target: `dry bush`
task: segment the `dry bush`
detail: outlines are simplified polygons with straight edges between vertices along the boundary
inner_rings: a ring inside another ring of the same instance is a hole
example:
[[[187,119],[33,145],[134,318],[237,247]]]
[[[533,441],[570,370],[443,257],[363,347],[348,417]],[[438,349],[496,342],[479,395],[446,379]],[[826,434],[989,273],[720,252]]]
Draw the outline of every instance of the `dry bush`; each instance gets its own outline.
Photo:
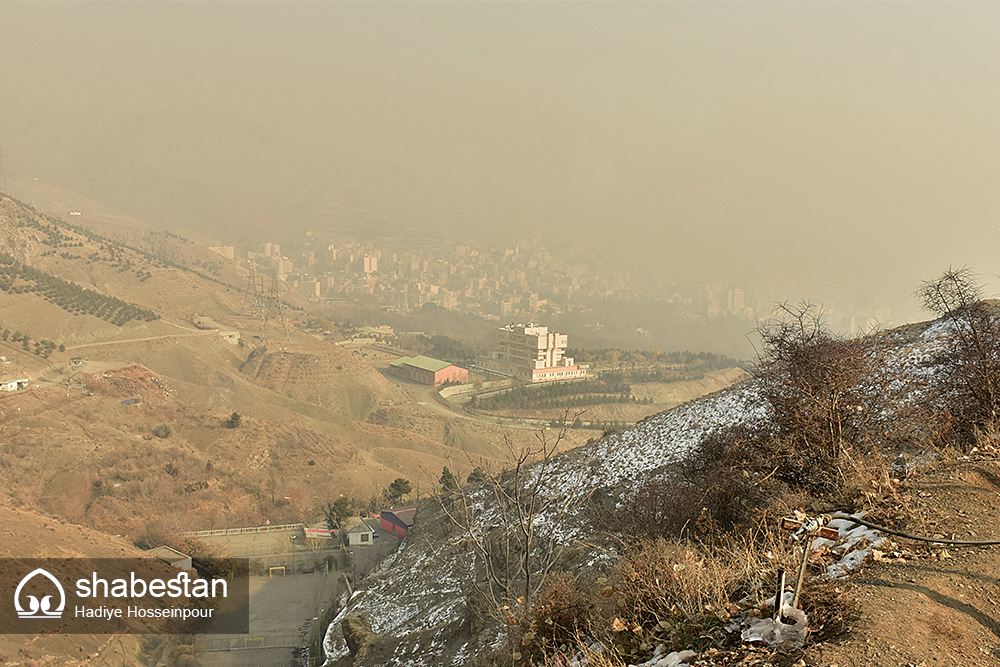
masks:
[[[579,639],[587,630],[590,624],[594,604],[592,588],[583,586],[576,576],[566,573],[548,575],[532,606],[524,616],[523,621],[516,626],[518,630],[511,638],[517,653],[526,664],[545,664],[549,657],[574,651]]]
[[[917,294],[925,309],[945,318],[951,325],[946,345],[935,360],[943,372],[938,375],[937,408],[948,411],[952,427],[958,447],[966,450],[974,446],[977,432],[1000,420],[1000,320],[996,317],[995,306],[985,300],[983,288],[976,283],[975,274],[968,268],[946,270],[938,279],[923,283]]]
[[[669,651],[726,646],[734,637],[723,629],[734,614],[741,610],[740,601],[748,598],[758,601],[773,594],[773,583],[779,569],[792,569],[795,559],[787,540],[780,540],[773,529],[756,534],[749,531],[713,546],[660,539],[641,543],[621,560],[609,581],[608,604],[600,609],[604,632],[600,639],[630,662],[645,659],[660,643]],[[602,627],[596,620],[591,627]]]
[[[713,546],[663,539],[638,542],[620,561],[608,578],[596,581],[589,596],[564,582],[555,598],[568,611],[580,610],[571,622],[561,620],[561,628],[578,628],[573,642],[566,642],[566,633],[545,645],[546,650],[533,653],[530,664],[566,664],[565,656],[585,657],[591,667],[618,667],[648,660],[658,646],[663,645],[664,653],[690,649],[714,655],[712,664],[736,664],[755,649],[744,644],[738,634],[724,630],[734,615],[747,612],[748,606],[767,612],[771,609],[765,601],[773,596],[778,571],[794,572],[799,559],[788,539],[773,527],[747,530]],[[841,635],[857,618],[857,609],[849,602],[837,582],[809,578],[799,599],[821,641]],[[566,602],[584,600],[573,608]]]
[[[975,448],[980,455],[991,456],[997,456],[1000,452],[1000,427],[996,422],[992,422],[982,427],[975,430]]]
[[[851,340],[834,335],[823,321],[821,311],[808,303],[793,307],[782,303],[778,317],[759,324],[762,348],[753,370],[758,385],[771,408],[771,433],[763,444],[773,449],[769,454],[777,461],[776,475],[788,484],[820,495],[836,493],[842,485],[840,470],[844,454],[853,450],[870,451],[883,445],[888,434],[898,432],[898,423],[909,418],[901,398],[908,387],[895,381],[886,361],[888,341],[874,330]]]

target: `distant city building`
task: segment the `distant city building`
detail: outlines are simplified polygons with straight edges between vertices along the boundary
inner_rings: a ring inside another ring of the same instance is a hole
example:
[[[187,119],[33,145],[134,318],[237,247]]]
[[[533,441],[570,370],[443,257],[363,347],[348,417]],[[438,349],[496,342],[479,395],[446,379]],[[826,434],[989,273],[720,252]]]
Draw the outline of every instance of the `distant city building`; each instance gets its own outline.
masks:
[[[396,374],[411,380],[425,384],[432,385],[443,384],[447,382],[457,382],[461,383],[468,382],[468,370],[443,361],[423,356],[415,357],[402,357],[390,364]]]
[[[365,274],[369,274],[374,273],[378,271],[378,257],[374,255],[365,255],[363,259],[363,269]]]
[[[530,324],[516,324],[498,329],[498,347],[489,357],[478,357],[477,363],[487,370],[529,382],[539,382],[563,380],[585,377],[587,373],[587,367],[575,365],[573,358],[564,356],[568,343],[568,335],[548,331],[547,327]]]
[[[292,286],[301,294],[306,297],[317,297],[321,295],[322,281],[311,279],[305,279],[307,280],[295,281]]]

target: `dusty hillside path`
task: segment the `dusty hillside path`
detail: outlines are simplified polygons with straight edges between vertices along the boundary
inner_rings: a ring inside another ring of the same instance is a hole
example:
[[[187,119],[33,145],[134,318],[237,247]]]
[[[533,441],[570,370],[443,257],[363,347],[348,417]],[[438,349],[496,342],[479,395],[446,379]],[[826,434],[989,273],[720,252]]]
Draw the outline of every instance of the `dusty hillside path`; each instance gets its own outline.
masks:
[[[1000,546],[959,548],[930,545],[894,537],[893,546],[883,545],[879,554],[846,587],[859,606],[861,617],[845,638],[806,650],[804,664],[842,667],[955,665],[993,667],[1000,665]],[[897,527],[906,532],[950,539],[988,540],[1000,538],[1000,464],[996,458],[943,463],[938,469],[920,475],[901,490],[899,500],[915,518]]]
[[[139,338],[103,341],[101,342],[89,343],[66,346],[67,351],[79,349],[121,344],[140,342],[165,339],[184,337],[218,335],[216,331],[198,331],[193,333],[169,334]]]

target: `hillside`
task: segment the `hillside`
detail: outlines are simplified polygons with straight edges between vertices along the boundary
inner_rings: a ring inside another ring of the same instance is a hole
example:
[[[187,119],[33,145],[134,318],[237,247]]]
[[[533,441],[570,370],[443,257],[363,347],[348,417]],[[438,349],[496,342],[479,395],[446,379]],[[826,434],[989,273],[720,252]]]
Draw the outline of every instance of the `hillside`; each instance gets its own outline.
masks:
[[[620,510],[634,507],[643,489],[662,488],[683,502],[686,485],[662,486],[665,472],[683,470],[689,456],[736,429],[771,428],[772,412],[756,379],[748,381],[646,419],[635,426],[553,459],[549,467],[529,469],[523,490],[542,482],[542,498],[551,499],[539,515],[535,543],[558,553],[553,572],[567,572],[574,593],[555,585],[535,610],[520,612],[505,606],[508,622],[499,626],[481,585],[484,566],[479,545],[504,545],[502,527],[508,525],[491,482],[419,507],[416,527],[399,552],[362,585],[329,629],[328,646],[337,667],[384,665],[388,655],[400,667],[430,664],[462,665],[498,650],[508,652],[498,663],[527,664],[537,636],[574,636],[570,626],[552,634],[568,618],[565,605],[608,606],[635,584],[619,570],[624,559],[642,558],[654,546],[641,546],[636,532],[610,540],[605,516],[628,522],[628,531],[642,527]],[[810,571],[817,575],[834,562],[864,564],[859,573],[824,586],[820,577],[808,583],[806,607],[813,620],[813,640],[804,652],[753,647],[719,627],[713,643],[699,655],[690,664],[856,665],[947,664],[994,665],[1000,655],[994,573],[1000,562],[998,547],[958,548],[873,536],[875,550],[864,541],[817,547]],[[996,438],[990,437],[968,456],[904,454],[904,468],[862,472],[856,493],[862,506],[868,503],[877,521],[890,522],[909,532],[943,538],[1000,539],[1000,482]],[[939,322],[905,327],[882,336],[893,382],[908,389],[908,404],[934,394],[940,371],[935,361],[950,328]],[[665,620],[651,631],[636,626],[634,643],[619,635],[636,656],[628,662],[652,667],[659,658],[650,659],[658,635],[678,620]],[[779,563],[796,568],[787,534],[778,535],[760,568],[770,571]],[[802,493],[787,506],[758,510],[776,518],[793,510],[817,511]],[[685,568],[706,568],[705,561],[681,560],[659,574],[683,584]],[[745,629],[749,609],[747,600],[720,613]],[[588,627],[582,631],[613,638],[621,629]],[[691,585],[709,586],[710,575],[691,571]],[[591,657],[593,665],[625,665],[614,659]],[[505,637],[513,632],[524,648],[508,647]],[[683,620],[667,599],[663,613]],[[766,599],[767,590],[757,590],[756,605]],[[570,645],[561,649],[569,657],[576,650]],[[841,539],[851,525],[841,524]],[[623,619],[634,609],[619,609]],[[706,640],[692,637],[690,647]],[[347,632],[353,648],[343,642]]]
[[[447,418],[424,410],[410,391],[341,347],[293,330],[288,338],[273,326],[265,343],[256,337],[260,324],[240,316],[240,267],[175,234],[142,228],[105,210],[103,228],[81,216],[71,224],[6,197],[0,199],[0,342],[0,379],[29,378],[31,390],[0,395],[0,490],[23,506],[137,540],[146,533],[318,519],[321,506],[341,493],[365,503],[398,476],[408,477],[416,487],[431,488],[445,465],[465,474],[482,460],[495,461],[503,455],[505,434],[517,441],[529,441],[533,433],[470,423],[453,429]],[[243,343],[232,346],[214,331],[195,327],[195,313],[242,332]],[[232,411],[244,416],[239,430],[222,426]],[[397,410],[411,418],[385,420],[373,416]],[[152,435],[160,424],[171,430],[166,439]]]
[[[143,553],[126,540],[23,509],[17,509],[0,500],[0,558],[141,558]],[[55,665],[98,667],[118,667],[138,659],[142,654],[159,656],[167,646],[157,639],[145,645],[141,636],[47,635],[43,636],[0,634],[0,665],[42,666]]]

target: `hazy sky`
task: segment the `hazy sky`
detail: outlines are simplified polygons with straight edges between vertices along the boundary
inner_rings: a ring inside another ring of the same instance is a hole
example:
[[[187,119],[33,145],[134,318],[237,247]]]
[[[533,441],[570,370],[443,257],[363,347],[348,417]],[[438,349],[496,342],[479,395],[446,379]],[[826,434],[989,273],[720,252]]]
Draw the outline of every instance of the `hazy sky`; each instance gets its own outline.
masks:
[[[358,199],[419,217],[427,226],[448,223],[471,229],[543,230],[553,247],[560,235],[592,246],[629,250],[634,260],[672,276],[781,286],[788,298],[851,298],[861,291],[895,303],[948,265],[970,264],[984,275],[1000,272],[1000,38],[1000,4],[996,3],[433,3],[0,3],[0,139],[14,171],[75,190],[148,220],[162,214],[228,235],[241,224],[317,224],[332,205]]]

